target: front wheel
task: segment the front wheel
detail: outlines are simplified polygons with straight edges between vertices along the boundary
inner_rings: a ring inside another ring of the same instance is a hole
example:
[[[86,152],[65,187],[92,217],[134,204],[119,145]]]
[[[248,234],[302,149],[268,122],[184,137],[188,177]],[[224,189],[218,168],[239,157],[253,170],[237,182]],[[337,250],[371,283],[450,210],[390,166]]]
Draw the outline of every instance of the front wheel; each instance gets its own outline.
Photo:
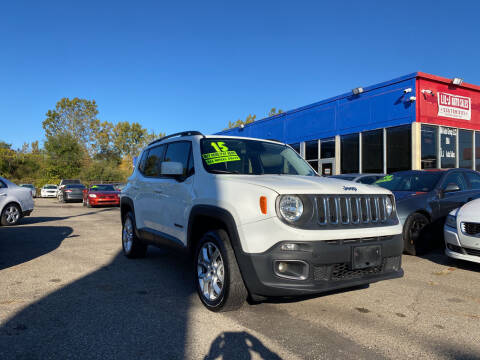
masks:
[[[203,235],[196,248],[194,259],[195,282],[198,294],[203,304],[210,310],[215,312],[236,310],[242,306],[246,299],[248,294],[243,281],[228,234],[223,229],[210,231]]]
[[[429,235],[426,230],[427,230],[430,223],[427,217],[420,213],[412,213],[407,219],[404,226],[403,236],[404,238],[404,252],[411,255],[420,255],[425,254],[428,250],[430,245],[429,242]]]
[[[132,212],[128,212],[125,216],[122,223],[122,247],[124,255],[129,258],[136,258],[145,257],[147,249],[147,245],[143,243],[137,238],[135,230],[135,224],[134,217]]]
[[[16,225],[20,219],[21,217],[21,211],[18,205],[14,204],[8,204],[4,209],[1,214],[0,221],[1,225],[5,226],[9,226]]]

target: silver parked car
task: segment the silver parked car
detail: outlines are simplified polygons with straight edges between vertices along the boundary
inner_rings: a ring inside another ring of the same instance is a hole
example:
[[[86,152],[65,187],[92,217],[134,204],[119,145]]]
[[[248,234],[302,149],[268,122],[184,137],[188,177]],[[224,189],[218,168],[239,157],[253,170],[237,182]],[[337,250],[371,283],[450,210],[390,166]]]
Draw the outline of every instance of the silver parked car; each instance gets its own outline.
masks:
[[[30,189],[33,198],[36,198],[36,193],[37,191],[34,185],[32,184],[20,184],[19,186]]]
[[[20,219],[25,216],[29,216],[33,210],[34,206],[34,203],[31,190],[17,185],[4,178],[0,177],[0,224],[4,226],[17,224]]]

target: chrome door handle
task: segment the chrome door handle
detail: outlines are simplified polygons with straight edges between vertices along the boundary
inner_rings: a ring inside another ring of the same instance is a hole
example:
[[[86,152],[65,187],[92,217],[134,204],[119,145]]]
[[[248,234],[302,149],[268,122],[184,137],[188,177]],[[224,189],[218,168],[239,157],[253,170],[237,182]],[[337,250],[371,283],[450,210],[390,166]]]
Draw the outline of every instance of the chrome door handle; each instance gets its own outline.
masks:
[[[7,196],[7,194],[3,193],[1,194],[0,195],[1,196]]]
[[[164,192],[161,190],[154,190],[155,193],[159,193],[160,194]]]

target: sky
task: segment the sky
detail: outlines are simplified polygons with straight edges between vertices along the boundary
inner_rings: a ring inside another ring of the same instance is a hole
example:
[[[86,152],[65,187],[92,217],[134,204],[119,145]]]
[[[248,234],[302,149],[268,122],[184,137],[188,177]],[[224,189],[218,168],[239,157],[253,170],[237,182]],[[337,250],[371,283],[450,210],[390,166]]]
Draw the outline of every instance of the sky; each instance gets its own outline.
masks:
[[[230,122],[254,113],[260,120],[273,107],[289,110],[349,91],[354,87],[371,85],[417,71],[448,77],[462,77],[466,82],[480,85],[480,1],[407,1],[299,1],[140,1],[16,1],[0,2],[0,139],[18,148],[25,142],[45,139],[42,124],[46,114],[62,97],[94,99],[98,105],[100,120],[116,123],[121,121],[138,122],[145,128],[158,132],[170,133],[187,130],[199,130],[207,134],[222,130]]]

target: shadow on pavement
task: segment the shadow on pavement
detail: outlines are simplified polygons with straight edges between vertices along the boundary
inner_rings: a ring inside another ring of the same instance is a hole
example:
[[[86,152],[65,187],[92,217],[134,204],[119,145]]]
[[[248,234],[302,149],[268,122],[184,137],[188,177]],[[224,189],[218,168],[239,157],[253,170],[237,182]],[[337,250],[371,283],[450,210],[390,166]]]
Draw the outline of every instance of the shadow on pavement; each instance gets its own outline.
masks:
[[[461,260],[454,259],[449,257],[444,253],[444,249],[436,249],[426,254],[419,257],[430,261],[437,264],[446,266],[455,267],[464,270],[480,272],[480,264],[472,262]]]
[[[103,212],[110,211],[118,209],[118,207],[114,207],[116,208],[110,207],[112,208],[102,208],[101,210],[95,211],[90,211],[76,215],[57,217],[51,216],[53,217],[37,217],[33,216],[27,217],[21,219],[21,225],[27,225],[47,222],[52,221],[56,221],[69,219],[74,218],[91,215],[97,214]]]
[[[0,329],[0,359],[92,359],[184,359],[190,296],[194,291],[191,273],[182,258],[154,249],[150,250],[146,259],[129,260],[119,253],[111,263],[88,275],[55,291],[27,307],[5,322]]]
[[[266,348],[260,340],[247,332],[224,332],[216,338],[211,345],[209,353],[205,356],[204,360],[223,359],[249,359],[256,358],[267,360],[280,360],[281,358],[275,353]]]
[[[57,226],[31,226],[27,227],[0,227],[0,270],[26,262],[48,253],[58,248],[63,240],[72,234],[73,230],[71,227]]]

